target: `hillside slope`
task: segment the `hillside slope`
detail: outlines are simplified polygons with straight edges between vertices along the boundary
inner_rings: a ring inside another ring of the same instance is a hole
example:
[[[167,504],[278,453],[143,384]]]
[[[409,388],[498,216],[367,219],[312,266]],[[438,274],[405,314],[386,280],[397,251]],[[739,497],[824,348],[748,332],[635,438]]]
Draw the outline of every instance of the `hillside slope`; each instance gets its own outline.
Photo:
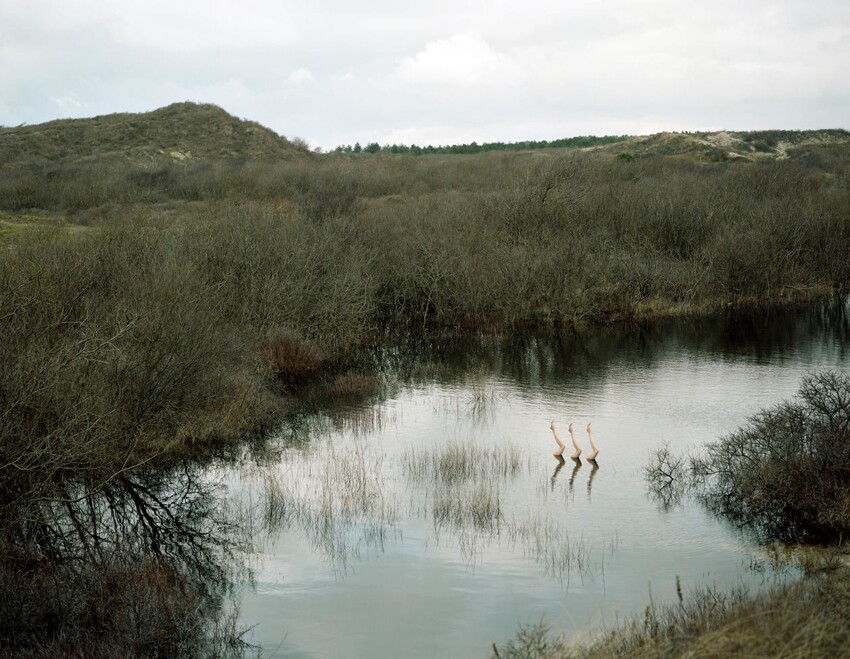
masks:
[[[197,159],[245,158],[268,159],[291,158],[304,151],[285,138],[255,122],[238,119],[215,105],[183,102],[145,113],[119,113],[84,119],[63,119],[36,125],[0,129],[0,163],[6,166],[93,160],[125,159],[134,161],[167,162]]]
[[[637,157],[662,156],[678,156],[703,161],[783,159],[797,155],[809,148],[850,143],[850,132],[840,129],[796,131],[784,130],[697,132],[664,132],[646,136],[637,136],[615,144],[602,146],[595,149],[615,153],[627,153]]]
[[[118,161],[157,166],[178,162],[231,159],[254,160],[290,159],[308,152],[304,146],[290,141],[256,122],[236,118],[215,105],[181,102],[146,113],[120,113],[84,119],[64,119],[31,126],[0,127],[0,169],[27,169],[32,166],[72,163],[111,162]],[[791,131],[785,130],[697,132],[664,132],[646,136],[625,137],[614,143],[582,148],[582,150],[636,157],[670,156],[705,162],[736,160],[747,161],[791,158],[806,154],[807,150],[827,148],[846,149],[850,142],[850,132],[839,129],[825,130]],[[518,143],[503,150],[523,151],[525,143]],[[441,153],[452,154],[454,147],[441,147]]]

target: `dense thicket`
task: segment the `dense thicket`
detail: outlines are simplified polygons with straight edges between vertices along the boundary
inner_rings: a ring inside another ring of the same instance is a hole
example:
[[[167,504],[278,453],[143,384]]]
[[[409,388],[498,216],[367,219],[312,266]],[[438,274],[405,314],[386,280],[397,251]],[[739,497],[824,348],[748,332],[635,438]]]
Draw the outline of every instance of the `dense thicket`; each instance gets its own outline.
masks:
[[[49,556],[51,527],[80,535],[74,524],[75,487],[101,493],[125,483],[138,464],[189,450],[198,442],[233,436],[274,409],[268,391],[296,387],[322,364],[366,343],[414,329],[533,323],[576,323],[704,311],[739,302],[775,300],[808,291],[843,290],[850,279],[850,169],[843,149],[809,150],[794,160],[745,164],[701,164],[676,158],[619,159],[606,155],[509,154],[439,157],[318,158],[287,162],[207,162],[169,165],[118,163],[37,164],[4,170],[0,183],[0,391],[0,523],[4,531],[6,593],[17,592],[36,573],[59,589],[73,571],[82,584],[97,564],[128,584],[126,603],[134,602],[132,570],[150,570],[138,592],[157,592],[157,579],[180,580],[180,566],[172,560],[150,565],[143,551],[137,563],[111,563],[115,553],[83,555],[75,568]],[[102,584],[95,579],[82,601],[71,591],[60,592],[69,629],[88,616]],[[54,613],[48,607],[21,624],[35,637]],[[117,629],[131,627],[138,618],[107,619]],[[28,603],[40,601],[48,590],[34,588]],[[195,636],[170,629],[179,644]],[[166,611],[173,603],[157,599],[150,605]]]
[[[247,241],[260,222],[283,234],[301,233],[332,241],[344,236],[351,265],[368,266],[368,274],[351,273],[364,287],[373,284],[376,296],[364,298],[381,316],[447,322],[492,315],[502,322],[543,316],[548,318],[609,317],[612,311],[630,313],[650,301],[677,304],[701,303],[711,297],[772,296],[789,287],[842,284],[848,280],[848,158],[827,150],[800,161],[708,165],[662,158],[631,162],[601,157],[516,156],[499,154],[414,159],[399,157],[357,162],[332,159],[268,165],[208,164],[152,168],[82,165],[10,173],[0,180],[0,207],[16,211],[35,208],[71,213],[71,222],[98,223],[98,216],[125,223],[123,205],[158,204],[180,201],[219,202],[201,212],[180,207],[150,208],[146,215],[161,214],[194,226],[210,221],[209,232],[245,231]],[[310,256],[309,250],[287,254],[288,263]]]
[[[200,435],[227,434],[253,414],[266,376],[290,358],[269,347],[311,342],[313,352],[330,356],[386,333],[416,327],[597,320],[697,310],[744,299],[774,299],[795,289],[843,288],[850,279],[850,196],[847,163],[832,154],[819,166],[791,161],[744,165],[702,165],[674,160],[626,162],[598,157],[521,157],[492,154],[474,157],[378,159],[364,164],[329,159],[309,163],[204,165],[161,169],[78,166],[4,176],[0,182],[0,207],[48,209],[67,213],[53,229],[11,231],[0,261],[0,410],[1,489],[8,504],[41,492],[66,470],[97,472],[147,459],[151,452]]]

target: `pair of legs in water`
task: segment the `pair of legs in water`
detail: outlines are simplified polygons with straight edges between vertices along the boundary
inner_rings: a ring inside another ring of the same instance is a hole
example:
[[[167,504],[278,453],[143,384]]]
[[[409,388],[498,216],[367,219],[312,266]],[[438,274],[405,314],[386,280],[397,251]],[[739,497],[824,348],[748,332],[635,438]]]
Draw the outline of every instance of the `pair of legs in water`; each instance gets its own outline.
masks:
[[[558,445],[558,449],[552,454],[557,457],[561,457],[566,448],[566,446],[559,436],[554,421],[550,422],[550,428]],[[599,450],[593,439],[592,427],[592,423],[587,423],[587,429],[588,437],[591,447],[591,452],[587,455],[587,459],[593,461],[598,454]],[[573,423],[569,423],[568,430],[575,451],[569,456],[573,459],[578,459],[581,453],[581,448],[576,440],[573,428]]]

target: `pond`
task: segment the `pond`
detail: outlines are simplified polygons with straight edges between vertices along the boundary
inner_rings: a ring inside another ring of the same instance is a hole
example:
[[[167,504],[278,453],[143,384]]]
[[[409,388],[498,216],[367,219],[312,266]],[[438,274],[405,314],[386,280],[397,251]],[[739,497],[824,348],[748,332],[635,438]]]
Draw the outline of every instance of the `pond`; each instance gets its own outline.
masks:
[[[379,395],[292,419],[272,440],[274,459],[239,465],[224,474],[231,492],[252,520],[259,552],[253,559],[254,579],[241,593],[241,624],[254,626],[246,637],[271,657],[483,656],[523,624],[542,622],[574,639],[585,639],[655,603],[675,601],[677,579],[685,591],[702,586],[763,588],[789,576],[753,538],[689,500],[669,501],[650,492],[642,474],[652,452],[666,444],[677,451],[694,450],[743,424],[750,414],[795,395],[802,374],[848,367],[846,304],[718,319],[583,336],[569,332],[517,337],[479,336],[405,346],[376,356],[383,385]],[[591,420],[600,452],[596,462],[555,459],[550,420],[568,443],[567,424],[572,421],[585,457],[590,450],[585,425]]]

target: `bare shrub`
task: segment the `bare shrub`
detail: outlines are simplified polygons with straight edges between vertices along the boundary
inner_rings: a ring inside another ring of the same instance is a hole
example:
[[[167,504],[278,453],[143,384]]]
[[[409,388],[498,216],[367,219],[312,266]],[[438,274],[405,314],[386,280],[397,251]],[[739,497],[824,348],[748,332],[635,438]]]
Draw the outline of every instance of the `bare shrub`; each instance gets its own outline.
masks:
[[[282,331],[269,340],[263,352],[271,364],[277,377],[284,382],[289,383],[301,382],[316,371],[321,365],[324,359],[323,351],[314,343],[301,338],[293,332]]]
[[[672,454],[667,446],[656,451],[644,472],[652,496],[665,508],[676,504],[686,489],[692,489],[709,508],[753,529],[767,539],[836,542],[850,530],[850,495],[848,491],[850,468],[850,377],[843,373],[827,372],[802,378],[797,398],[762,411],[750,418],[743,427],[708,445],[685,466],[685,456]]]
[[[751,418],[744,427],[707,446],[703,454],[693,460],[692,470],[703,481],[702,496],[709,505],[734,519],[751,524],[770,537],[831,540],[850,531],[850,497],[848,493],[848,474],[850,470],[850,376],[837,373],[824,373],[803,378],[797,399],[763,411]]]

